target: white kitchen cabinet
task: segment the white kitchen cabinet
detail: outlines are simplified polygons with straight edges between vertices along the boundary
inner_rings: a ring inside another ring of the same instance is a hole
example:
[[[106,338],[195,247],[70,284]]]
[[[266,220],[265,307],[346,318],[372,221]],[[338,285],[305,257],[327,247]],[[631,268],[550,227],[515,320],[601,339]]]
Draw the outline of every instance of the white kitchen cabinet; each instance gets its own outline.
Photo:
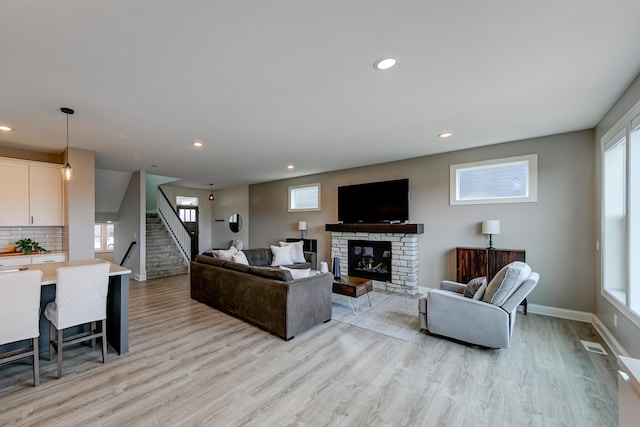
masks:
[[[29,225],[36,226],[58,226],[63,225],[63,185],[61,167],[57,165],[31,164],[29,167],[29,193],[30,221]]]
[[[0,226],[7,226],[28,225],[30,220],[29,215],[29,167],[28,163],[15,161],[4,159],[0,159],[0,200],[2,201],[0,209]]]
[[[61,169],[61,165],[1,158],[0,163],[0,199],[2,203],[0,210],[0,226],[64,226],[63,203],[63,185]]]
[[[9,267],[25,265],[30,265],[32,258],[29,256],[2,256],[0,259],[0,268],[5,267]]]
[[[59,254],[47,254],[31,255],[31,263],[34,264],[48,263],[57,262],[62,262],[67,260],[66,254],[62,254],[58,253]]]

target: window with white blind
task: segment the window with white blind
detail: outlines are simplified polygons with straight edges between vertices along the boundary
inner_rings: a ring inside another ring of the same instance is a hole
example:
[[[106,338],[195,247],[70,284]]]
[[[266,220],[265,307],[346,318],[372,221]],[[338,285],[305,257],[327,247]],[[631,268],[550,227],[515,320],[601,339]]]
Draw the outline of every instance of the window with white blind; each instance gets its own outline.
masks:
[[[321,183],[310,184],[297,186],[290,186],[288,189],[288,212],[301,211],[318,211],[321,209],[320,200],[320,193]]]
[[[640,259],[640,102],[613,128],[602,139],[602,254],[602,291],[604,296],[640,326],[640,263],[631,261]]]
[[[509,203],[532,202],[537,201],[537,154],[452,165],[450,167],[450,205]]]

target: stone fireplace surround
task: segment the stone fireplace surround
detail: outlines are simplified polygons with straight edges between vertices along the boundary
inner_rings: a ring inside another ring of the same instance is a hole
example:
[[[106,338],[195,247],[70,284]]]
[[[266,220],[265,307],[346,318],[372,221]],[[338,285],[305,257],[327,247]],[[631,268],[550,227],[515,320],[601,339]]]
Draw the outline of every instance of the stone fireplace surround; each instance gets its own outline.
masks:
[[[418,275],[418,234],[423,234],[423,224],[326,224],[325,230],[331,232],[331,259],[338,257],[344,274],[346,274],[348,263],[348,240],[377,241],[390,241],[392,246],[391,265],[391,282],[373,281],[375,288],[389,291],[414,295],[418,293],[419,280]]]

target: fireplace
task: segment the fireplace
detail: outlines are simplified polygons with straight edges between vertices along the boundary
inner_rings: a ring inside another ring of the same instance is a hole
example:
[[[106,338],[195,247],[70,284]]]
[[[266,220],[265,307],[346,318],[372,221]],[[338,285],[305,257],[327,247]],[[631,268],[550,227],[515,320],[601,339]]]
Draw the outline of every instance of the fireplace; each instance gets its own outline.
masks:
[[[419,251],[418,236],[424,233],[424,224],[390,224],[378,223],[376,224],[325,224],[325,230],[331,232],[331,259],[338,258],[343,266],[343,274],[353,274],[349,269],[349,240],[365,241],[360,247],[371,247],[370,243],[388,242],[391,246],[390,265],[390,279],[373,279],[374,288],[395,292],[416,295],[418,289]],[[353,275],[361,276],[360,272]]]
[[[348,240],[348,275],[376,280],[386,282],[391,282],[391,241],[380,241]]]

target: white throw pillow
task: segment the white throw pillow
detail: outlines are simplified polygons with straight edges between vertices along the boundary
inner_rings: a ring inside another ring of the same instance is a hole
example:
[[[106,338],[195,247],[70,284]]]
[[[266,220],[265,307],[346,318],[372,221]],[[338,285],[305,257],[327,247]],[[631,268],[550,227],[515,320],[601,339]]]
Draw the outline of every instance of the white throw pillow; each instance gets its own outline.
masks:
[[[290,256],[291,251],[289,246],[283,246],[283,247],[271,245],[271,249],[273,257],[272,261],[271,266],[288,265],[294,264]]]
[[[295,280],[308,277],[310,273],[310,268],[304,269],[295,269],[289,268],[282,266],[280,266],[281,269],[286,270],[290,272],[293,279]]]
[[[232,261],[234,255],[237,255],[238,251],[235,247],[233,247],[227,250],[215,250],[212,252],[215,258],[226,261]]]
[[[307,262],[304,256],[304,251],[303,247],[304,243],[302,240],[297,242],[286,242],[280,241],[279,243],[281,247],[287,246],[291,246],[291,258],[294,263],[303,263]]]
[[[246,256],[242,251],[238,251],[238,253],[237,254],[233,256],[233,261],[236,263],[247,265],[250,265]]]

